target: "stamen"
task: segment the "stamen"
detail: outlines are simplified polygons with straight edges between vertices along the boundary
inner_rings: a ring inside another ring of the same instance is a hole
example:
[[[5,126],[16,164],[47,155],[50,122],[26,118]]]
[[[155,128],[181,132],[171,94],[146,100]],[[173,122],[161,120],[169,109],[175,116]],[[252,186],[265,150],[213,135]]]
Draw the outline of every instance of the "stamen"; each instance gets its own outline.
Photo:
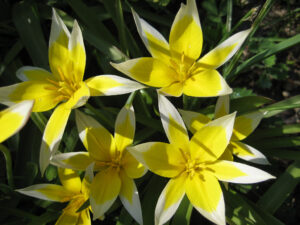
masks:
[[[60,87],[59,82],[52,80],[48,78],[46,80],[53,84],[54,84],[54,85],[59,87],[59,85]]]
[[[65,78],[63,73],[60,67],[57,68],[61,81],[65,81]]]

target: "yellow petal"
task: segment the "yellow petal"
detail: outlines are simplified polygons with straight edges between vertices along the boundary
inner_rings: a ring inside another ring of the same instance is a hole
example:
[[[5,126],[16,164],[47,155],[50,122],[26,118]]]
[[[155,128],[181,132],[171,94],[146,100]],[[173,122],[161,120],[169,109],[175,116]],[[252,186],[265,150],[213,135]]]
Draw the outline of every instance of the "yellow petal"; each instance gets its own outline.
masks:
[[[16,133],[24,126],[28,119],[30,115],[34,102],[35,101],[31,101],[27,100],[29,101],[24,101],[20,103],[14,105],[2,111],[0,111],[0,122],[1,126],[0,139],[0,143],[4,141]]]
[[[195,60],[199,57],[201,53],[203,40],[202,31],[200,23],[196,4],[194,0],[188,0],[187,5],[181,4],[181,7],[177,14],[173,23],[171,29],[169,40],[171,52],[174,57],[180,60],[183,53],[188,64]]]
[[[79,194],[81,189],[81,180],[77,172],[71,169],[58,168],[58,172],[59,178],[64,188],[69,191],[75,194]]]
[[[155,210],[155,224],[160,225],[166,223],[175,213],[185,193],[185,182],[187,178],[185,174],[182,174],[178,176],[178,177],[170,179],[160,196],[157,203]]]
[[[112,135],[100,124],[94,119],[90,116],[86,115],[78,110],[76,110],[76,122],[80,138],[89,153],[91,158],[95,160],[102,161],[108,161],[111,159],[110,152],[114,152],[116,148],[114,139]]]
[[[221,188],[218,181],[214,176],[204,172],[202,174],[197,174],[191,178],[189,177],[186,181],[185,187],[187,196],[190,201],[195,208],[205,217],[212,222],[217,224],[221,224],[225,225],[225,209],[223,195]]]
[[[72,94],[71,99],[70,97],[66,103],[66,107],[70,108],[71,109],[77,108],[85,104],[88,99],[90,96],[90,92],[88,87],[85,82],[82,82],[78,83],[79,88]]]
[[[82,210],[79,214],[80,214],[79,217],[78,221],[76,225],[91,225],[91,220],[90,216],[89,209],[84,209],[86,210]]]
[[[224,95],[232,93],[232,90],[228,85],[222,76],[215,70],[205,70],[198,72],[189,78],[185,81],[184,86],[183,93],[189,96],[198,97],[210,97]]]
[[[124,151],[123,153],[122,160],[122,166],[124,169],[128,177],[133,178],[139,178],[143,176],[147,171],[147,169],[131,155],[128,151]]]
[[[234,159],[232,151],[230,145],[231,147],[231,142],[227,147],[223,153],[218,159],[219,160],[235,161],[234,160]]]
[[[64,202],[69,201],[74,194],[75,193],[70,192],[63,187],[63,186],[52,184],[37,184],[25,188],[23,189],[17,189],[16,191],[25,195],[45,200],[60,202]]]
[[[245,139],[246,137],[254,131],[259,124],[265,113],[258,111],[255,112],[250,113],[240,116],[239,115],[236,119],[233,131],[232,140],[236,141]]]
[[[90,203],[94,214],[94,218],[98,218],[104,215],[104,213],[108,210],[115,200],[119,194],[120,192],[121,184],[121,180],[120,178],[117,170],[109,168],[109,169],[99,172],[97,174],[94,178],[92,184],[91,183]]]
[[[35,81],[27,81],[13,85],[0,88],[0,100],[5,100],[6,97],[8,101],[17,103],[23,100],[36,100],[33,108],[33,112],[41,112],[46,111],[53,108],[57,105],[60,100],[56,99],[59,95],[59,94],[52,84],[46,81],[33,80]]]
[[[245,164],[229,161],[221,160],[222,161],[219,160],[214,163],[207,165],[208,171],[209,171],[220,180],[223,181],[235,183],[255,183],[275,178],[275,177],[266,172],[251,166],[249,166]]]
[[[226,115],[229,114],[229,95],[223,95],[225,96],[220,96],[217,101],[215,109],[215,114],[214,118],[216,119]]]
[[[75,20],[73,25],[73,29],[69,39],[68,48],[70,52],[70,60],[72,65],[71,70],[72,68],[73,78],[76,82],[76,83],[82,81],[83,79],[86,61],[86,56],[84,44],[81,30],[76,20]]]
[[[249,30],[245,30],[233,35],[223,42],[218,46],[209,52],[198,61],[202,66],[206,68],[215,69],[219,67],[229,60],[236,52],[244,42],[251,30],[252,29],[247,29]]]
[[[270,164],[267,159],[261,152],[254,148],[241,142],[237,142],[233,141],[229,144],[229,146],[234,155],[244,160],[250,161],[250,162],[259,164],[266,165]]]
[[[189,139],[187,131],[183,121],[180,115],[176,109],[169,100],[165,97],[159,94],[158,97],[158,103],[161,120],[165,131],[170,143],[184,150],[188,148],[189,143]]]
[[[199,160],[203,162],[215,161],[217,159],[222,155],[226,148],[228,144],[231,137],[235,116],[235,113],[233,113],[215,120],[210,122],[195,133],[190,142],[190,148],[191,156],[195,159]]]
[[[68,70],[68,66],[70,63],[69,58],[70,60],[70,53],[68,49],[69,40],[70,34],[67,28],[61,19],[56,13],[54,9],[53,11],[51,29],[50,33],[49,48],[48,57],[49,55],[49,62],[51,70],[56,79],[59,81],[62,74],[69,77],[71,75]]]
[[[133,79],[138,81],[144,84],[155,87],[164,87],[169,85],[177,80],[177,75],[175,71],[168,66],[168,65],[157,59],[152,58],[148,57],[142,57],[144,58],[139,58],[128,60],[122,63],[117,64],[111,63],[114,68],[120,71]]]
[[[193,133],[194,133],[199,130],[206,124],[211,121],[210,118],[203,114],[191,111],[181,110],[179,110],[180,113],[183,119],[189,130]]]
[[[67,211],[63,211],[62,215],[59,217],[55,224],[56,225],[77,225],[78,223],[77,224],[80,214],[80,213],[73,212]]]
[[[63,135],[71,110],[65,108],[65,103],[63,103],[56,108],[52,114],[48,122],[47,123],[43,136],[42,142],[40,150],[40,167],[41,173],[42,175],[49,164],[51,156],[57,150]]]
[[[28,66],[24,66],[17,70],[16,75],[20,80],[25,81],[34,81],[32,80],[44,81],[47,79],[53,79],[53,75],[49,72],[48,71],[41,68]]]
[[[154,28],[144,20],[139,17],[137,13],[133,10],[132,11],[132,12],[138,32],[140,36],[148,51],[149,51],[153,58],[156,58],[161,60],[167,64],[169,63],[170,58],[169,45],[168,43],[162,35]]]
[[[75,170],[85,170],[93,161],[88,152],[68,152],[70,153],[66,153],[58,154],[54,155],[51,159],[51,164],[52,164],[59,167],[72,169]]]
[[[135,130],[135,119],[134,110],[132,106],[130,107],[124,106],[119,113],[116,120],[115,127],[115,135],[114,135],[117,148],[121,153],[127,146],[128,146],[132,144],[134,136]]]
[[[117,76],[113,75],[101,75],[99,76],[95,76],[90,78],[85,81],[88,86],[90,89],[90,95],[93,96],[104,96],[117,95],[129,93],[146,87],[143,85],[131,80]]]
[[[184,160],[180,151],[176,146],[170,144],[158,142],[150,142],[127,148],[132,155],[140,162],[152,171],[152,172],[164,177],[174,177],[181,173],[185,167],[184,166]]]
[[[183,91],[183,83],[179,82],[175,82],[171,84],[170,85],[159,89],[159,93],[160,93],[164,95],[178,97],[182,95]]]
[[[139,199],[139,195],[135,184],[133,180],[134,179],[129,178],[126,173],[122,172],[121,171],[120,175],[122,183],[119,197],[120,196],[121,201],[125,208],[129,213],[139,224],[143,224],[142,214],[140,201]]]

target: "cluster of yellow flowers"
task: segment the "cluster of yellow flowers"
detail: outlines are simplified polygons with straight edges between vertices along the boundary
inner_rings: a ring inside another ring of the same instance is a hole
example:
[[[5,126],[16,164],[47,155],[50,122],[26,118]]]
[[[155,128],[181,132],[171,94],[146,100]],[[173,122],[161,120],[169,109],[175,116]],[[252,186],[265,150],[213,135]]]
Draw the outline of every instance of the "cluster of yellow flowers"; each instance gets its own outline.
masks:
[[[233,154],[243,159],[262,164],[268,164],[267,159],[257,150],[241,142],[245,138],[256,128],[264,114],[256,112],[237,117],[235,113],[229,114],[229,94],[233,91],[216,69],[230,59],[240,47],[251,30],[242,31],[230,37],[218,46],[199,59],[203,44],[202,32],[195,0],[187,0],[187,5],[182,4],[172,25],[168,43],[161,34],[133,11],[133,16],[140,36],[152,56],[128,60],[122,63],[111,65],[137,82],[114,75],[103,75],[95,76],[83,81],[86,57],[82,34],[78,24],[75,20],[71,34],[54,9],[49,44],[49,61],[51,72],[39,68],[27,66],[18,69],[17,76],[24,82],[0,88],[0,103],[11,106],[0,113],[1,132],[0,143],[17,132],[26,122],[31,112],[42,112],[55,108],[45,128],[40,151],[40,169],[42,175],[50,163],[57,166],[61,185],[51,184],[37,184],[17,191],[26,195],[42,199],[61,202],[69,202],[56,224],[91,224],[89,210],[93,213],[94,219],[102,218],[118,196],[126,209],[139,224],[143,224],[142,212],[137,188],[133,179],[142,177],[149,170],[160,176],[170,178],[158,200],[155,211],[155,224],[164,224],[173,216],[185,194],[193,205],[204,217],[217,224],[225,224],[225,209],[223,196],[219,181],[238,183],[254,183],[273,178],[270,174],[250,166],[233,161]],[[79,136],[87,151],[66,153],[57,152],[71,110],[84,105],[90,96],[118,95],[132,92],[147,87],[143,85],[158,87],[158,102],[161,121],[169,143],[150,142],[132,146],[135,130],[135,118],[134,109],[131,104],[125,105],[116,118],[114,136],[93,118],[77,110],[75,112]],[[183,94],[195,97],[219,96],[216,106],[214,120],[195,112],[177,110],[165,96],[180,96]],[[85,171],[85,176],[82,182],[76,171]],[[78,211],[89,199],[90,206]],[[186,127],[194,134],[190,139]]]

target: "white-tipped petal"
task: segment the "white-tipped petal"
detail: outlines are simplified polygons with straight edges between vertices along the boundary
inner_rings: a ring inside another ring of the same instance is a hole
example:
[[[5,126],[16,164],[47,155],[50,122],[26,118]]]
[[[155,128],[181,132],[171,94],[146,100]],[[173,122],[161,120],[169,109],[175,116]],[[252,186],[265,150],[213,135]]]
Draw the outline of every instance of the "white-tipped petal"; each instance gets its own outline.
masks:
[[[199,59],[198,63],[202,64],[204,67],[209,68],[215,69],[219,67],[229,60],[238,50],[241,46],[249,34],[251,30],[252,29],[248,29],[237,33],[233,35],[219,45],[215,48]]]
[[[165,131],[170,143],[182,148],[186,148],[188,144],[189,140],[188,134],[186,128],[182,119],[179,113],[176,109],[172,104],[165,96],[158,94],[158,103],[161,120]]]
[[[228,114],[229,114],[229,95],[226,95],[218,97],[216,104],[215,111],[215,119],[219,118]]]

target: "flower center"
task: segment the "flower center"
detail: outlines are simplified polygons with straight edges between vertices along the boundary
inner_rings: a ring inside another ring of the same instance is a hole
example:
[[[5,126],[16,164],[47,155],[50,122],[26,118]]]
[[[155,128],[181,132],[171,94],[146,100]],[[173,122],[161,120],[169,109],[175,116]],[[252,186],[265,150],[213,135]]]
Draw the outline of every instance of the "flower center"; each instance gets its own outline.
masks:
[[[195,61],[191,64],[185,55],[183,51],[180,58],[180,62],[179,60],[170,59],[170,62],[171,68],[175,70],[178,75],[178,78],[179,82],[184,83],[192,74],[194,69],[195,63]]]
[[[189,153],[181,149],[179,149],[182,155],[185,160],[184,167],[185,165],[185,168],[183,172],[187,173],[188,177],[191,179],[196,175],[198,175],[202,180],[203,176],[200,174],[205,170],[210,170],[210,169],[206,167],[206,164],[197,159],[192,159]]]
[[[122,156],[121,152],[117,150],[114,157],[112,157],[111,161],[97,161],[97,166],[104,167],[110,167],[115,169],[119,172],[122,166]]]
[[[76,79],[68,79],[66,75],[63,72],[61,68],[58,68],[58,72],[60,77],[60,80],[58,81],[50,79],[47,79],[47,81],[53,85],[45,87],[45,89],[50,90],[54,90],[58,92],[60,94],[54,100],[59,102],[62,101],[66,101],[72,97],[73,95],[79,88],[80,87],[79,82],[76,82]]]
[[[74,196],[73,196],[70,201],[70,202],[67,206],[67,207],[62,210],[64,211],[75,212],[84,204],[87,199],[85,198],[83,194],[79,194]]]

